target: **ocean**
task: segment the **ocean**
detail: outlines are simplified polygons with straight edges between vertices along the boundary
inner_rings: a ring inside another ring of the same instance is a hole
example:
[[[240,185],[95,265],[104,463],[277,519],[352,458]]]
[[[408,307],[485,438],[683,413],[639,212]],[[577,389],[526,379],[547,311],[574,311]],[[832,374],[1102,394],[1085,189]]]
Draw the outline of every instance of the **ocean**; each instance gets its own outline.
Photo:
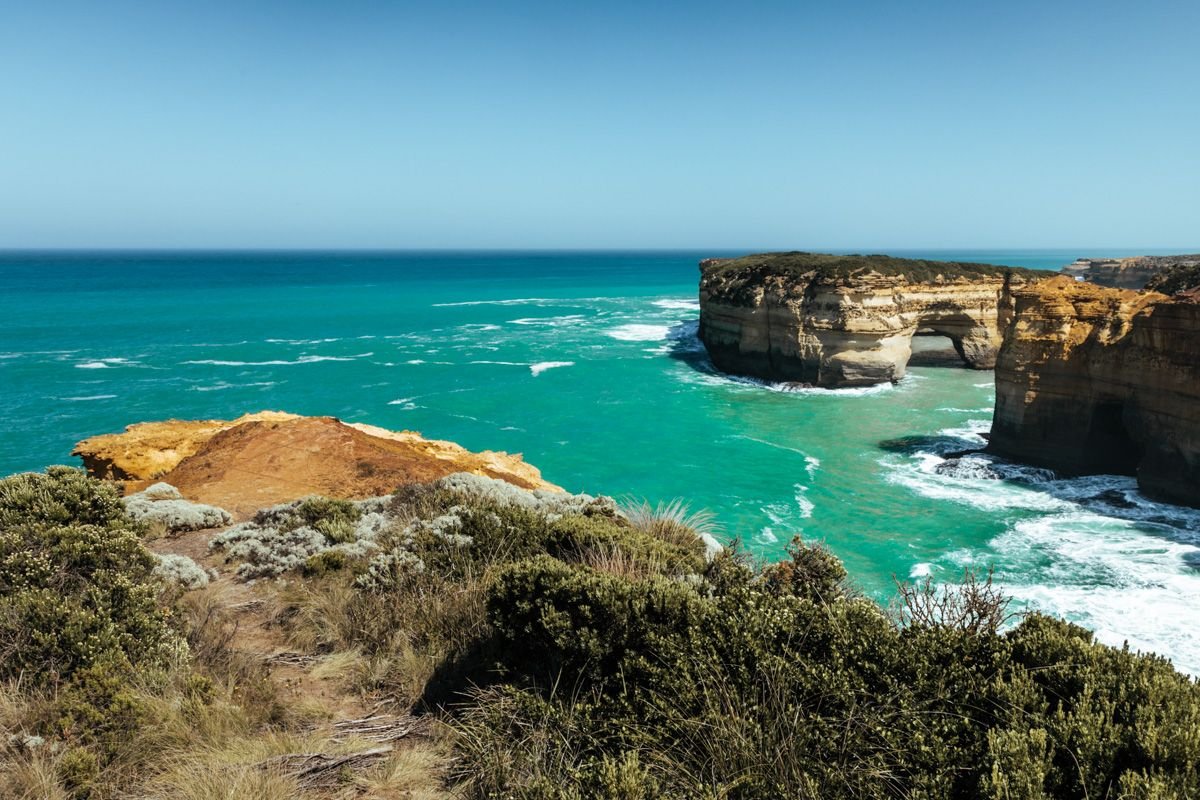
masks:
[[[202,252],[0,253],[0,475],[67,462],[74,441],[140,421],[170,418],[228,418],[264,408],[338,417],[455,441],[468,448],[519,451],[549,479],[569,489],[655,502],[681,497],[716,514],[725,534],[766,559],[780,559],[793,533],[826,544],[843,559],[858,588],[885,603],[894,593],[894,579],[955,581],[966,568],[990,568],[1021,608],[1036,608],[1089,626],[1105,642],[1169,655],[1181,669],[1200,674],[1200,512],[1148,501],[1129,477],[1109,476],[1068,479],[979,457],[950,462],[943,456],[983,442],[995,400],[992,373],[919,365],[898,385],[849,390],[794,390],[720,375],[711,368],[696,337],[698,260],[732,253],[706,252]],[[892,254],[1057,269],[1087,251],[898,251]]]

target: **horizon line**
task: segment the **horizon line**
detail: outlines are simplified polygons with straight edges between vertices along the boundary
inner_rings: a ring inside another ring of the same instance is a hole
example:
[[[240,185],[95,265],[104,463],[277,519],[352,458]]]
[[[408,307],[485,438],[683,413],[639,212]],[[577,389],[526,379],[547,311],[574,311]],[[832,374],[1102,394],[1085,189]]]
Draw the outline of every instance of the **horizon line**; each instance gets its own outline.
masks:
[[[1012,253],[1050,251],[1073,251],[1096,255],[1104,251],[1171,251],[1171,255],[1200,253],[1200,245],[1193,247],[1122,245],[1052,245],[1038,246],[954,245],[885,247],[842,246],[796,247],[682,246],[676,247],[660,246],[648,247],[626,246],[600,247],[524,247],[510,246],[498,247],[312,246],[174,246],[122,245],[118,246],[0,246],[0,254],[49,253],[187,253],[210,252],[242,253],[562,253],[686,253],[715,251],[748,253],[801,252],[853,255],[919,251],[934,252],[980,252],[995,251]]]

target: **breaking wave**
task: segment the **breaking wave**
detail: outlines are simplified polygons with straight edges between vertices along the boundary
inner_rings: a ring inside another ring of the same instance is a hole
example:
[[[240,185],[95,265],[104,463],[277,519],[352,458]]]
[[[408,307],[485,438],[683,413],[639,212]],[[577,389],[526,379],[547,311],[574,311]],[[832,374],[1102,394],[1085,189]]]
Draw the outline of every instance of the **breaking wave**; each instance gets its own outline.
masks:
[[[1049,470],[1012,463],[982,452],[960,452],[965,447],[982,445],[986,423],[974,419],[963,426],[945,429],[908,453],[887,455],[880,460],[886,480],[906,487],[921,496],[982,510],[1002,520],[1003,531],[981,546],[957,549],[912,567],[909,577],[918,578],[937,573],[956,574],[963,567],[996,567],[996,578],[1022,608],[1037,610],[1074,621],[1095,631],[1098,640],[1117,647],[1127,642],[1132,649],[1169,654],[1179,669],[1200,675],[1200,637],[1195,636],[1195,609],[1200,607],[1200,510],[1159,503],[1141,494],[1133,477],[1109,475],[1062,477]]]

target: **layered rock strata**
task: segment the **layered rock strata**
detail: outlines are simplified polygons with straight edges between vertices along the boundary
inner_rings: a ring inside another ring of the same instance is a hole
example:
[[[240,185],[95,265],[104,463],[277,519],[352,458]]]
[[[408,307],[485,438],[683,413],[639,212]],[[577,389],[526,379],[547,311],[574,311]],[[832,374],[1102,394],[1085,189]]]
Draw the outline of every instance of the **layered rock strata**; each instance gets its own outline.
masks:
[[[1200,293],[1194,290],[1170,297],[1162,294],[1106,288],[1061,277],[1014,290],[1014,319],[1008,330],[996,364],[996,405],[989,450],[1003,456],[1071,474],[1113,473],[1137,475],[1140,488],[1155,497],[1200,506]]]
[[[1200,254],[1166,256],[1139,256],[1124,258],[1081,258],[1062,269],[1063,274],[1103,286],[1115,288],[1136,289],[1144,288],[1164,272],[1179,267],[1194,267],[1200,264]]]
[[[773,381],[794,382],[828,388],[877,384],[901,379],[912,352],[912,337],[920,332],[948,336],[963,363],[975,369],[992,369],[1011,310],[1010,290],[1038,275],[1029,271],[988,265],[900,259],[883,256],[840,256],[805,253],[778,253],[701,261],[699,334],[714,365],[721,371]]]
[[[332,417],[306,417],[280,412],[263,412],[231,420],[149,422],[130,426],[122,433],[93,437],[78,443],[72,455],[80,456],[88,472],[98,477],[124,480],[128,492],[144,488],[149,482],[161,480],[178,489],[182,497],[233,511],[237,514],[315,494],[346,498],[362,498],[387,494],[405,482],[431,481],[460,471],[499,479],[523,488],[560,490],[542,479],[540,472],[517,455],[491,451],[471,452],[451,442],[426,439],[411,431],[394,432],[373,426],[344,422]]]

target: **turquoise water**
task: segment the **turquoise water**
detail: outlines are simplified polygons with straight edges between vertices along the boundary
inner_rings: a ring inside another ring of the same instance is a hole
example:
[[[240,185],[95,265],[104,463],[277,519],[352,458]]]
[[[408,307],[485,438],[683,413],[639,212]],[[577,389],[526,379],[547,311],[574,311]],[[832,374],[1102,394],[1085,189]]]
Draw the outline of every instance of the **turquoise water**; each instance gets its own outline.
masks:
[[[886,600],[896,576],[954,580],[965,566],[995,565],[998,577],[1021,602],[1083,622],[1109,642],[1169,653],[1181,667],[1200,672],[1200,534],[1200,513],[1145,501],[1126,477],[1065,480],[980,459],[946,461],[946,453],[982,444],[994,397],[991,373],[944,367],[915,367],[901,384],[864,390],[792,390],[724,377],[711,370],[695,337],[697,261],[709,253],[560,253],[0,254],[0,475],[67,461],[74,441],[137,421],[167,418],[226,418],[266,408],[336,416],[459,442],[468,448],[519,451],[551,480],[571,490],[659,500],[683,497],[716,513],[725,531],[765,557],[779,557],[793,532],[829,543],[865,591]],[[1084,252],[905,252],[901,254],[1057,269]]]

